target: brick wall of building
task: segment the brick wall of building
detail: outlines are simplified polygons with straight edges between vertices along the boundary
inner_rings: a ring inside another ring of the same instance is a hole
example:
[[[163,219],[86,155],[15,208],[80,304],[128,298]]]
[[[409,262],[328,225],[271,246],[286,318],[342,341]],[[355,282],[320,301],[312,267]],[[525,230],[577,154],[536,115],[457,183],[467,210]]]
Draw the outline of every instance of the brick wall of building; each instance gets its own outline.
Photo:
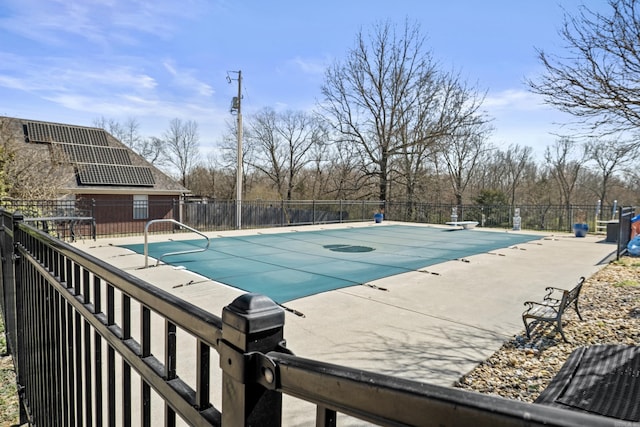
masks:
[[[138,234],[143,233],[145,225],[151,219],[177,218],[178,198],[173,196],[148,196],[148,218],[134,219],[134,204],[132,195],[118,195],[86,194],[77,196],[76,200],[90,200],[92,207],[91,215],[96,219],[96,235],[115,235]],[[152,232],[173,230],[172,224],[154,224]]]

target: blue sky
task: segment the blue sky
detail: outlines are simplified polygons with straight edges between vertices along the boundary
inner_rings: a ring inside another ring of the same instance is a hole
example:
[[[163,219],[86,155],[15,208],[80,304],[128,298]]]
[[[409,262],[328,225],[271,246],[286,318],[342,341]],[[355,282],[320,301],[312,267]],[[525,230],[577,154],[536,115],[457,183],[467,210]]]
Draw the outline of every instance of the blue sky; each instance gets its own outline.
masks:
[[[357,32],[385,19],[402,26],[406,18],[418,22],[432,52],[444,69],[457,69],[469,82],[488,92],[485,107],[494,120],[495,131],[490,141],[502,148],[512,143],[531,146],[539,156],[557,138],[550,133],[561,131],[557,124],[567,122],[569,118],[542,104],[539,98],[529,93],[523,81],[542,72],[534,47],[562,54],[562,42],[557,33],[564,11],[575,14],[580,4],[603,11],[607,3],[601,0],[444,0],[325,0],[321,2],[243,0],[2,0],[0,7],[0,115],[91,126],[96,118],[105,117],[124,122],[129,117],[139,120],[143,136],[161,136],[171,119],[195,120],[199,123],[202,153],[214,150],[226,128],[225,121],[234,120],[229,111],[230,101],[237,91],[237,82],[227,83],[227,71],[243,70],[243,112],[245,116],[268,106],[276,109],[309,110],[321,99],[320,89],[325,68],[336,60],[342,60],[353,46]]]

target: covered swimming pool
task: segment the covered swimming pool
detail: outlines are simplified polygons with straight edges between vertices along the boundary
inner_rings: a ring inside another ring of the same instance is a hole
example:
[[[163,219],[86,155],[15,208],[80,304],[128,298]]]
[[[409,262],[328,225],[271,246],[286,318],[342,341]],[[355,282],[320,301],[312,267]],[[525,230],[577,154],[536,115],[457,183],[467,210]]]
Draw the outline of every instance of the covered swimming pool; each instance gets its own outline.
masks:
[[[308,231],[286,231],[275,233],[213,238],[209,248],[203,252],[171,256],[162,260],[168,264],[180,266],[213,280],[245,291],[264,294],[280,304],[296,299],[328,291],[361,284],[397,274],[418,270],[436,264],[540,239],[539,235],[489,231],[479,229],[462,230],[423,226],[374,224],[369,226]],[[166,253],[188,250],[205,246],[202,239],[150,243],[148,249],[149,256],[157,259]],[[131,244],[122,246],[139,253],[144,253],[144,244]]]

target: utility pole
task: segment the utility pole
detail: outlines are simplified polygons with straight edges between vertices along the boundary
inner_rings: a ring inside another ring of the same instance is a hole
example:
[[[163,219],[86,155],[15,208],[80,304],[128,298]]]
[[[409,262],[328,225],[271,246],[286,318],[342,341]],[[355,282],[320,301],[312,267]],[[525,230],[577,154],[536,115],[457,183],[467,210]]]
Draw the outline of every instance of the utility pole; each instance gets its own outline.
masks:
[[[242,75],[241,70],[237,71],[230,71],[237,74],[238,89],[237,96],[232,98],[231,113],[237,113],[237,153],[236,190],[236,228],[241,230],[242,222],[242,194],[243,172],[242,130],[242,115],[241,111],[242,95],[241,91],[242,83]],[[227,80],[230,84],[233,79],[227,74]]]

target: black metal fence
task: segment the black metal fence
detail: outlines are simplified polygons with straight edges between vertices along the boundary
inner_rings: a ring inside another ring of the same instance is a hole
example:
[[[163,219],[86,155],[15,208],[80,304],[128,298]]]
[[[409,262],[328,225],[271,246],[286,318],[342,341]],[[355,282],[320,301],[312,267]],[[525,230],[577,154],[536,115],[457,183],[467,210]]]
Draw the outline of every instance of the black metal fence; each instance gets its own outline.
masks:
[[[225,307],[220,318],[97,259],[24,222],[22,215],[1,211],[0,242],[2,265],[0,293],[9,351],[14,355],[22,411],[20,422],[39,426],[174,425],[179,422],[195,426],[279,426],[290,422],[283,419],[283,393],[315,404],[317,409],[310,416],[318,426],[335,426],[338,412],[381,425],[409,425],[426,426],[459,425],[493,426],[500,425],[615,426],[618,420],[407,380],[296,357],[284,346],[284,311],[267,297],[245,293]]]
[[[372,220],[373,216],[381,207],[380,202],[370,201],[269,201],[256,200],[242,202],[242,214],[241,223],[243,228],[253,228],[276,227],[295,225],[306,225],[328,223],[339,223]],[[194,228],[207,231],[231,229],[236,228],[236,201],[210,201],[208,202],[184,202],[178,211],[182,222]]]
[[[479,222],[481,227],[503,228],[508,229],[513,228],[516,215],[521,229],[570,232],[575,222],[588,223],[590,230],[595,231],[597,222],[600,218],[615,219],[616,215],[611,206],[602,208],[597,205],[524,205],[515,207],[504,205],[464,205],[399,202],[327,200],[319,201],[265,201],[257,200],[242,202],[242,228],[254,228],[333,223],[372,221],[375,213],[383,212],[385,219],[397,221],[442,224],[451,220],[454,209],[459,221],[471,220]],[[180,221],[192,227],[206,231],[236,228],[236,205],[234,201],[210,201],[208,202],[184,202],[176,212],[180,217]]]
[[[572,225],[577,222],[588,224],[590,230],[595,231],[597,221],[607,209],[601,211],[597,205],[521,205],[517,206],[501,205],[469,205],[431,204],[400,202],[387,202],[386,206],[385,215],[388,219],[409,222],[440,224],[450,221],[454,208],[458,221],[478,221],[480,227],[486,227],[510,229],[514,227],[514,218],[518,217],[517,221],[521,229],[568,232],[572,230]]]
[[[497,206],[434,204],[402,202],[327,200],[297,201],[271,201],[255,200],[242,202],[242,228],[282,227],[300,225],[372,221],[375,213],[384,212],[385,219],[398,221],[440,224],[450,221],[455,207],[458,220],[478,220],[480,227],[513,229],[515,216],[521,229],[570,232],[574,222],[588,223],[590,231],[596,231],[599,219],[617,219],[617,212],[610,207],[600,207],[596,205],[545,205]],[[202,231],[215,231],[235,229],[237,224],[236,201],[189,201],[173,200],[148,202],[149,217],[114,221],[108,220],[100,212],[133,212],[133,200],[121,200],[97,201],[85,199],[57,201],[23,201],[19,200],[3,201],[2,206],[11,211],[20,211],[27,217],[44,217],[63,218],[57,221],[43,222],[40,227],[61,238],[74,237],[68,228],[75,225],[75,234],[84,237],[91,236],[94,231],[100,236],[142,235],[146,221],[157,218],[153,216],[153,212],[162,212],[163,218],[171,218]],[[91,229],[91,223],[76,220],[75,222],[65,221],[64,217],[95,218],[95,230]],[[157,230],[166,232],[171,230]]]

